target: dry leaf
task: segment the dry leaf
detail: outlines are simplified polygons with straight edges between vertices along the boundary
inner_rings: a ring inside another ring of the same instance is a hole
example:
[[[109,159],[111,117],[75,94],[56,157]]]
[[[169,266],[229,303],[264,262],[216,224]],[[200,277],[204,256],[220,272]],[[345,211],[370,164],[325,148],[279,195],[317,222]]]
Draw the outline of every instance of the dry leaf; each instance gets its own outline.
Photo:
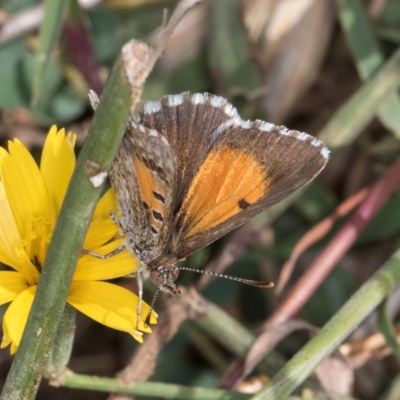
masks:
[[[333,352],[330,356],[320,363],[314,371],[321,384],[327,391],[338,394],[345,395],[351,395],[354,382],[354,375],[353,370],[348,360],[339,352]]]
[[[294,104],[309,88],[314,83],[327,48],[332,31],[335,14],[332,2],[316,0],[268,0],[243,1],[243,19],[253,45],[253,54],[258,61],[261,70],[268,87],[268,92],[261,100],[261,107],[265,112],[271,122],[281,123],[285,118]]]

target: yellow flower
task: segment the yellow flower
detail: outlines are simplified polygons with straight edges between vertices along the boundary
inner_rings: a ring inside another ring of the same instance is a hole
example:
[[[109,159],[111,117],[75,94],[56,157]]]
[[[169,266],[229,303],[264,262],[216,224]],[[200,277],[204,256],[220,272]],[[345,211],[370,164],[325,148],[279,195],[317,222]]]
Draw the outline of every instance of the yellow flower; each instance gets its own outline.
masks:
[[[0,262],[12,267],[13,271],[0,271],[0,305],[11,302],[4,316],[3,325],[4,334],[1,349],[11,344],[11,354],[17,350],[34,297],[56,221],[76,162],[74,152],[75,135],[71,134],[65,135],[64,129],[57,131],[57,127],[52,127],[45,142],[39,168],[26,148],[17,139],[9,143],[8,152],[0,147]],[[96,321],[115,329],[127,332],[142,343],[142,333],[151,331],[143,322],[149,310],[149,305],[143,304],[139,327],[141,331],[136,329],[137,296],[122,287],[102,281],[132,274],[138,266],[138,262],[127,250],[115,256],[103,261],[88,255],[80,256],[67,300],[69,304]],[[100,200],[97,206],[84,243],[84,249],[103,254],[108,253],[122,244],[122,238],[114,239],[118,229],[109,216],[109,211],[117,209],[115,192],[111,188]],[[152,312],[152,323],[156,323],[156,314]]]

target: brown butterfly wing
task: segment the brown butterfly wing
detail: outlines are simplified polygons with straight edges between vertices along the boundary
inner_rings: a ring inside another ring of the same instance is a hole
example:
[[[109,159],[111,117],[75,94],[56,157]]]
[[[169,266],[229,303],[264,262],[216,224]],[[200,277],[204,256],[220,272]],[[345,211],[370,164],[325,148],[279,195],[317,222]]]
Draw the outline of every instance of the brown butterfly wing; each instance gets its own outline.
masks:
[[[167,139],[175,155],[176,161],[176,179],[177,185],[175,203],[175,213],[179,209],[190,184],[205,158],[210,147],[213,133],[218,126],[230,119],[239,117],[236,110],[226,99],[206,93],[202,94],[196,94],[182,93],[184,94],[166,96],[155,102],[145,102],[136,119],[137,122],[151,129],[155,129]]]
[[[135,121],[159,132],[168,140],[176,159],[176,193],[173,208],[173,220],[170,233],[170,239],[163,253],[163,259],[183,258],[217,239],[255,215],[278,202],[312,180],[326,164],[329,152],[321,142],[309,135],[259,121],[251,123],[241,120],[234,108],[223,98],[207,94],[193,94],[184,93],[180,95],[167,96],[156,102],[146,102],[141,112],[135,117]]]
[[[265,209],[272,206],[312,180],[326,165],[329,153],[323,143],[306,134],[258,121],[251,123],[235,119],[223,124],[214,134],[214,141],[204,161],[190,185],[178,214],[174,220],[173,235],[171,242],[171,251],[178,259],[186,257],[194,252],[219,238]]]
[[[121,143],[110,174],[110,180],[116,191],[121,212],[121,217],[120,221],[122,230],[127,239],[127,244],[140,260],[147,263],[159,256],[168,241],[172,220],[172,206],[175,195],[175,159],[171,148],[165,138],[155,130],[147,128],[132,121],[129,125]]]

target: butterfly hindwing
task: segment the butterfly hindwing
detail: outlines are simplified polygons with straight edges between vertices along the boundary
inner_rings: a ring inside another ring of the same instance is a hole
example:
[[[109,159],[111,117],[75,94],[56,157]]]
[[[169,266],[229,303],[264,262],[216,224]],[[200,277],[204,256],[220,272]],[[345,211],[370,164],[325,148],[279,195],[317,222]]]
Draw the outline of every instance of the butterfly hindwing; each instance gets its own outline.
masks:
[[[115,160],[110,176],[113,186],[118,194],[119,202],[122,215],[121,222],[123,231],[128,238],[129,246],[142,262],[148,262],[157,257],[165,246],[169,236],[172,219],[172,206],[175,193],[175,158],[167,140],[158,132],[131,121],[125,134]]]

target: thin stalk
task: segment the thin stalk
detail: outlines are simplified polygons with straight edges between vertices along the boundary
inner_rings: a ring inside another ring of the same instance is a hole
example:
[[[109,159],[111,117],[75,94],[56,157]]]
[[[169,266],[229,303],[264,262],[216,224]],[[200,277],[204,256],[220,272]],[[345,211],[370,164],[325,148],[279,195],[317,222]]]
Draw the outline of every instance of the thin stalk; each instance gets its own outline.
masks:
[[[120,384],[117,379],[107,378],[102,378],[84,375],[66,374],[60,383],[66,387],[106,392],[123,393],[133,395],[150,396],[151,398],[158,397],[163,399],[202,400],[242,400],[249,399],[251,395],[240,393],[216,389],[198,388],[194,388],[178,385],[166,384],[154,382],[142,382],[138,381],[130,384]]]

